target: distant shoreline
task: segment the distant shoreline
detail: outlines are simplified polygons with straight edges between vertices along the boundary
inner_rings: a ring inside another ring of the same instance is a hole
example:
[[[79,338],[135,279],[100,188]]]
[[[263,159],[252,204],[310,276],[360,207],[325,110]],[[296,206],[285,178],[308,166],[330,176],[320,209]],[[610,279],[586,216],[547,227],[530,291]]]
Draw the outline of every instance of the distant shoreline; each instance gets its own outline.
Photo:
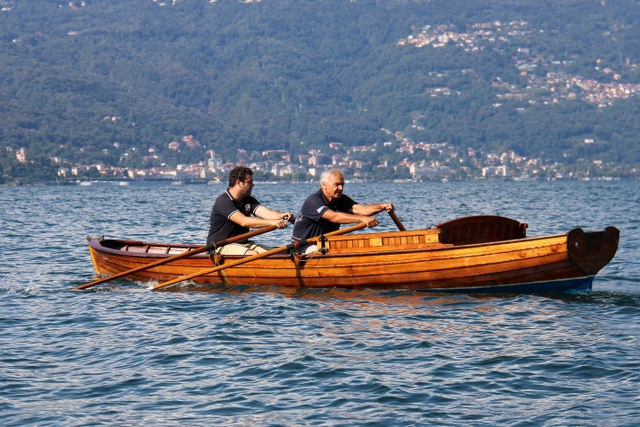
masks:
[[[179,180],[94,180],[92,181],[76,181],[17,183],[13,183],[1,184],[0,187],[27,187],[50,186],[79,186],[83,187],[98,186],[118,186],[125,187],[131,185],[135,186],[148,185],[164,185],[168,186],[195,185],[226,185],[222,182],[202,180],[181,181]],[[479,179],[457,180],[453,179],[443,180],[384,180],[380,181],[368,180],[344,180],[348,184],[362,184],[385,183],[405,184],[422,183],[432,183],[443,184],[459,182],[505,182],[510,181],[515,182],[550,181],[566,182],[573,181],[578,182],[601,181],[635,181],[639,179],[635,178],[607,177],[595,177],[593,178],[546,178],[542,179],[538,178],[499,178]],[[291,181],[254,181],[258,185],[279,185],[318,184],[318,181],[295,182]]]

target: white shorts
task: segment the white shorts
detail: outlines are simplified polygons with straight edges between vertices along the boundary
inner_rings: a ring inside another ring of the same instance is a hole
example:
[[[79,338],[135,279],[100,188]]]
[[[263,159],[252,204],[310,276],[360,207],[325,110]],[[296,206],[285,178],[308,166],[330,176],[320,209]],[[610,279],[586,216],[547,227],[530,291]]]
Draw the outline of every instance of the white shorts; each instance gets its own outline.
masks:
[[[252,250],[256,251],[258,253],[262,253],[274,248],[257,244],[254,242],[250,241],[245,243],[232,243],[228,244],[216,249],[216,254],[227,255],[245,255],[247,251]]]

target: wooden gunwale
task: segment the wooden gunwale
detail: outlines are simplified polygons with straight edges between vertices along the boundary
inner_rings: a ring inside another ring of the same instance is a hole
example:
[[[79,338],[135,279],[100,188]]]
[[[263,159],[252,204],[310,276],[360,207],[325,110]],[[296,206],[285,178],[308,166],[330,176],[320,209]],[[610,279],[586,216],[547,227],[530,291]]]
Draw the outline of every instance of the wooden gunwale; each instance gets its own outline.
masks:
[[[443,251],[464,251],[466,255],[459,255],[466,257],[477,253],[482,255],[488,254],[487,249],[491,247],[498,248],[491,254],[498,254],[502,252],[512,252],[514,249],[499,249],[500,246],[511,246],[521,243],[529,249],[533,249],[537,247],[545,247],[549,244],[541,244],[537,246],[525,245],[537,240],[549,242],[552,239],[559,239],[562,243],[566,243],[566,239],[567,233],[561,234],[520,239],[487,243],[480,243],[465,245],[453,246],[449,244],[432,245],[419,244],[420,247],[401,249],[385,249],[384,246],[374,248],[378,250],[376,254],[357,252],[358,247],[353,247],[351,251],[334,253],[330,245],[334,239],[328,237],[329,249],[328,253],[324,255],[318,254],[309,258],[313,259],[318,257],[329,258],[356,257],[374,257],[386,255],[396,255],[416,253],[435,253]],[[95,245],[99,247],[99,251],[116,255],[122,254],[126,253],[126,257],[142,258],[146,259],[151,258],[159,258],[166,257],[167,254],[158,252],[143,252],[132,250],[129,244],[129,250],[114,249],[107,246]],[[265,260],[282,259],[288,259],[290,255],[284,254],[276,254],[265,259]],[[208,259],[207,254],[199,254],[189,258],[192,259]],[[166,247],[167,245],[153,243],[148,245],[154,247]],[[228,259],[239,259],[239,256],[229,256]],[[192,245],[185,245],[185,251],[194,246]],[[415,244],[407,244],[404,246],[418,246]],[[175,248],[180,245],[170,245]],[[254,261],[258,263],[263,260]]]

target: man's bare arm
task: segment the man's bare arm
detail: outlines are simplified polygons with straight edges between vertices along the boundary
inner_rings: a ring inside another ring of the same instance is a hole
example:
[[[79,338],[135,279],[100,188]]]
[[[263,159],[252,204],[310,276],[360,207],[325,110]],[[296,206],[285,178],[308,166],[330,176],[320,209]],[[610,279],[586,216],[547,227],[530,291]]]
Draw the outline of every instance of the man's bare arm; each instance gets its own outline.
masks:
[[[374,215],[384,210],[388,212],[393,212],[394,208],[393,204],[389,203],[380,203],[378,204],[362,205],[358,204],[354,205],[351,210],[354,214],[359,215],[369,216]]]
[[[348,213],[338,212],[328,209],[322,213],[322,218],[331,222],[339,224],[349,224],[358,222],[362,222],[366,224],[368,228],[374,227],[379,224],[375,217]]]
[[[240,212],[235,212],[229,219],[235,223],[243,227],[250,228],[259,228],[274,225],[281,229],[287,227],[288,223],[285,219],[266,219],[254,217],[247,216]]]
[[[260,205],[255,212],[256,216],[265,219],[283,219],[286,221],[293,223],[294,221],[294,216],[292,212],[281,212],[274,210],[270,209],[263,205]]]

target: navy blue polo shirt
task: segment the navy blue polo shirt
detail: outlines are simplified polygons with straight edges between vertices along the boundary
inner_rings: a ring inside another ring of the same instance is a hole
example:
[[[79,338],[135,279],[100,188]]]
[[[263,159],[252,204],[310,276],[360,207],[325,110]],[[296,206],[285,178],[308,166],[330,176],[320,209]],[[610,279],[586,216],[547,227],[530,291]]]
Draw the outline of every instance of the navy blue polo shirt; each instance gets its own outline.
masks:
[[[356,202],[346,195],[342,194],[340,198],[334,199],[330,204],[320,189],[319,191],[307,197],[295,222],[292,234],[292,240],[299,241],[331,232],[339,229],[341,225],[329,221],[322,218],[322,214],[329,209],[338,212],[349,213]]]
[[[218,196],[213,205],[210,220],[210,226],[207,241],[207,245],[242,234],[249,232],[249,229],[241,226],[230,220],[230,218],[235,212],[240,212],[247,216],[254,214],[257,208],[261,205],[259,201],[252,196],[248,196],[239,201],[233,198],[228,190]],[[244,244],[247,240],[236,242]]]

